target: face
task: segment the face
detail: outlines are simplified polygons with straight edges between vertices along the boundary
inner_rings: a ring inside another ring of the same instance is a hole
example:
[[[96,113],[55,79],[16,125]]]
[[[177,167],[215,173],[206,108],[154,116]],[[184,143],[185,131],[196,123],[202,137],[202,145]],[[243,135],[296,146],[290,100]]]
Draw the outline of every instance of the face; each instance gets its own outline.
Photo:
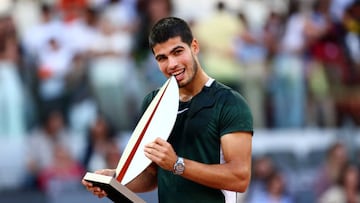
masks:
[[[58,133],[64,127],[64,123],[63,116],[60,112],[56,111],[52,112],[51,111],[50,118],[49,116],[46,126],[47,124],[47,131],[52,135],[54,135]]]
[[[195,56],[198,54],[199,50],[198,42],[194,39],[190,46],[186,43],[182,42],[180,37],[174,37],[176,38],[171,38],[167,41],[163,43],[157,44],[153,47],[154,54],[155,58],[158,63],[160,69],[164,75],[168,78],[171,76],[175,76],[176,79],[180,88],[186,86],[191,83],[196,75],[198,68],[198,64]]]
[[[283,179],[281,175],[275,175],[275,176],[270,179],[272,180],[269,180],[268,187],[269,187],[268,189],[271,194],[276,195],[282,194],[284,189],[284,183]]]
[[[345,175],[344,176],[344,183],[345,187],[352,188],[357,188],[359,183],[358,181],[359,179],[359,172],[357,168],[358,167],[353,166],[344,171]]]

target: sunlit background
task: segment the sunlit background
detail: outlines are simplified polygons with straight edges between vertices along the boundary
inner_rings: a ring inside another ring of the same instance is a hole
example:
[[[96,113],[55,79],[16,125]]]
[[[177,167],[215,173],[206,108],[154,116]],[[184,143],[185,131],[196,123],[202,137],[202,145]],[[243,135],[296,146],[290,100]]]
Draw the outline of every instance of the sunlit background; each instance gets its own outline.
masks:
[[[360,201],[359,183],[360,145],[360,4],[357,0],[227,0],[220,2],[216,0],[0,0],[0,203],[110,202],[107,198],[99,199],[86,192],[80,181],[85,172],[103,168],[114,168],[129,137],[139,118],[142,99],[148,92],[162,85],[165,79],[158,69],[147,43],[147,36],[150,28],[158,19],[168,16],[177,16],[186,20],[191,26],[201,48],[200,59],[203,67],[210,76],[236,89],[247,99],[253,114],[255,131],[253,139],[253,166],[252,181],[246,193],[238,195],[237,203],[260,203],[273,202],[296,203],[326,202],[330,199],[340,203]],[[157,202],[156,192],[139,194],[149,203]]]

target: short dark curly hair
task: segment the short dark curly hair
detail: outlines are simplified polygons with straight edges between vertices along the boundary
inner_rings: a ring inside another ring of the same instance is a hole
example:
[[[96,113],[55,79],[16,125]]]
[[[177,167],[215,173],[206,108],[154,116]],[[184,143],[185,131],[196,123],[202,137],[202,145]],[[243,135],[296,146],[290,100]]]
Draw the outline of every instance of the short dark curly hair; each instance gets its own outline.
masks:
[[[153,48],[156,44],[165,42],[171,38],[177,37],[180,36],[181,40],[187,44],[190,45],[193,39],[193,35],[189,25],[188,26],[187,22],[182,19],[175,17],[167,17],[158,21],[152,28],[149,35],[149,46],[153,52]]]

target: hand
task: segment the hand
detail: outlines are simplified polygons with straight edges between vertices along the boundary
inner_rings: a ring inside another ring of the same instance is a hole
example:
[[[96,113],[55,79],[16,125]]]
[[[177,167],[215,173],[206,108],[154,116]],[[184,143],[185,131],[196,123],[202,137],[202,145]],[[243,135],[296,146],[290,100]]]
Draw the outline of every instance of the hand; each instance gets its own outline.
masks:
[[[94,195],[99,197],[100,198],[107,196],[106,192],[100,188],[98,187],[93,186],[93,184],[83,179],[82,178],[82,183],[86,188],[86,189],[94,194]],[[115,173],[116,172],[115,169],[103,169],[101,170],[95,171],[96,174],[106,175],[109,176],[113,176]]]
[[[160,138],[156,138],[155,141],[152,142],[146,145],[145,146],[144,150],[145,152],[145,156],[162,168],[169,171],[173,171],[173,166],[177,159],[177,156],[171,144],[164,140]]]

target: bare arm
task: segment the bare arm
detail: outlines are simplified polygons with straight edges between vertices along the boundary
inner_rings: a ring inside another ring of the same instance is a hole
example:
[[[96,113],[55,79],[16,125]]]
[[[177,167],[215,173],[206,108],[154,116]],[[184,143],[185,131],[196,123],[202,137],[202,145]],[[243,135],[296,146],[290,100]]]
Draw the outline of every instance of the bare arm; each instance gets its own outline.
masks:
[[[185,170],[182,177],[206,186],[214,188],[243,192],[246,190],[250,181],[251,171],[251,161],[252,139],[251,133],[243,132],[236,132],[234,133],[226,134],[221,139],[221,144],[225,161],[225,164],[216,164],[210,165],[201,163],[184,158],[185,166]],[[166,170],[172,171],[174,163],[176,162],[177,156],[170,144],[159,138],[145,147],[145,155],[159,166]]]
[[[153,163],[148,167],[138,176],[133,180],[127,184],[126,183],[126,187],[127,187],[134,192],[147,192],[152,190],[156,188],[157,186],[157,165]]]

